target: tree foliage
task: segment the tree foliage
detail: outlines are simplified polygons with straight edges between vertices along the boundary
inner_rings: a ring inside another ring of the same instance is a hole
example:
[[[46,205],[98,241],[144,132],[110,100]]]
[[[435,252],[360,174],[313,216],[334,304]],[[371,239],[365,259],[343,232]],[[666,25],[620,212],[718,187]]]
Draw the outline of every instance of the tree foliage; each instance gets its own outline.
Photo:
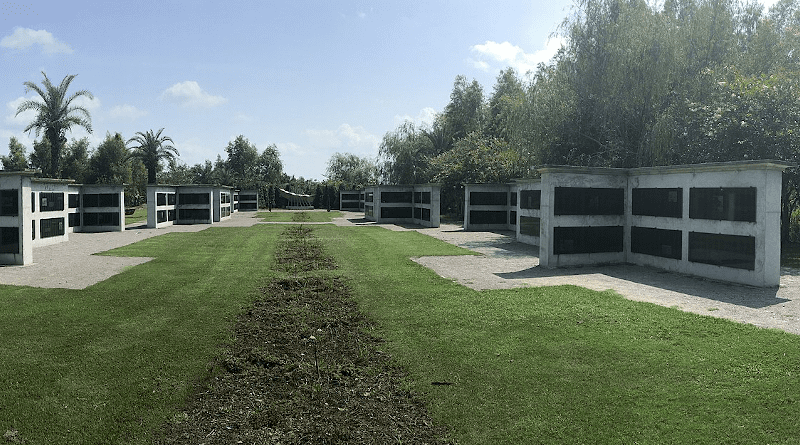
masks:
[[[8,146],[9,152],[8,156],[0,156],[0,162],[2,162],[3,169],[7,171],[22,171],[28,168],[28,163],[26,154],[26,150],[23,144],[19,142],[14,136],[10,137]]]
[[[384,182],[453,181],[481,150],[479,141],[504,140],[527,167],[545,164],[616,167],[639,167],[719,161],[777,159],[800,163],[798,96],[800,91],[800,5],[797,0],[780,0],[767,12],[757,2],[732,0],[666,0],[660,3],[643,0],[578,0],[558,31],[566,42],[554,58],[521,81],[511,67],[499,73],[490,98],[485,102],[480,85],[457,76],[448,104],[430,127],[417,129],[405,124],[385,135],[380,153],[384,167]],[[798,169],[789,169],[784,176],[784,235],[790,215],[797,209]],[[531,175],[530,167],[518,172],[523,176]]]
[[[152,129],[144,133],[138,131],[135,136],[128,140],[128,144],[134,144],[131,148],[130,157],[139,159],[144,165],[148,173],[148,184],[155,184],[157,181],[157,173],[162,169],[161,161],[174,162],[179,154],[177,150],[171,143],[175,143],[170,137],[162,134],[164,127],[154,133]]]
[[[78,183],[83,183],[88,181],[91,170],[88,153],[89,153],[89,142],[88,138],[83,138],[79,140],[72,139],[70,143],[65,146],[62,158],[62,177],[75,180]]]
[[[67,75],[58,86],[52,84],[45,72],[42,72],[44,79],[41,86],[29,81],[24,82],[25,93],[32,91],[38,94],[40,100],[26,100],[17,107],[16,115],[29,110],[35,111],[36,115],[33,121],[25,128],[26,133],[34,129],[37,137],[42,133],[49,144],[50,153],[45,174],[55,178],[61,178],[61,161],[62,151],[66,144],[66,132],[71,130],[75,126],[84,127],[90,134],[92,130],[90,114],[86,108],[74,103],[79,97],[86,97],[93,100],[93,96],[88,90],[80,90],[68,96],[67,91],[76,75]]]
[[[125,142],[121,134],[117,133],[113,135],[107,133],[104,140],[93,153],[89,161],[90,173],[87,181],[91,183],[116,184],[131,183],[131,169],[130,164],[134,161],[139,161],[139,159],[132,159]]]
[[[337,189],[357,190],[369,185],[377,184],[379,171],[376,162],[368,157],[360,157],[351,153],[334,153],[328,161],[325,176],[328,182]]]

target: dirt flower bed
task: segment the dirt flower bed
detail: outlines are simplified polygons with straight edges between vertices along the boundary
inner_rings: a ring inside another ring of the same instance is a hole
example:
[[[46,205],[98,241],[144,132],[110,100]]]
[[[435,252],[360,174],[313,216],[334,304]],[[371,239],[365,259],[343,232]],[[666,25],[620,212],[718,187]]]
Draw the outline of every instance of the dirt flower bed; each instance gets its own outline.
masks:
[[[263,297],[241,315],[235,328],[235,339],[213,366],[207,382],[183,410],[156,435],[158,444],[192,443],[217,444],[255,443],[308,444],[381,444],[396,443],[437,444],[452,443],[444,429],[434,426],[420,402],[402,388],[401,382],[406,377],[404,371],[392,364],[389,356],[381,351],[381,340],[371,335],[372,323],[361,314],[352,299],[346,282],[337,276],[304,275],[276,278],[263,288]],[[333,266],[333,261],[325,255],[309,228],[296,226],[286,229],[286,242],[280,245],[276,254],[277,268],[293,273],[322,265]]]

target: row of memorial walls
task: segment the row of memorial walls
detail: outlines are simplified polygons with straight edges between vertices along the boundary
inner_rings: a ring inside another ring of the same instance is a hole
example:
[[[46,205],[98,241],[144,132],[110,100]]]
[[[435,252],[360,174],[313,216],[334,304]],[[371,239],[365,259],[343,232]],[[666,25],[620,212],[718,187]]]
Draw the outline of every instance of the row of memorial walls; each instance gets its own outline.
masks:
[[[759,286],[779,286],[780,274],[780,206],[783,166],[762,162],[758,163],[732,163],[674,167],[631,169],[628,190],[631,200],[628,207],[630,234],[629,262],[716,279]]]
[[[511,189],[512,193],[516,195],[517,201],[516,211],[518,215],[516,233],[516,239],[521,242],[528,244],[539,246],[540,242],[541,212],[541,179],[531,179],[529,180],[517,180]]]
[[[125,227],[124,202],[124,185],[81,185],[73,184],[68,186],[67,205],[68,210],[67,223],[67,232],[97,232],[124,231]]]
[[[213,193],[214,204],[213,207],[213,222],[219,222],[230,218],[233,211],[233,203],[232,205],[233,192],[231,187],[215,187]]]
[[[413,188],[413,223],[419,225],[426,227],[440,227],[440,208],[441,186],[434,184],[426,184],[424,185],[415,185]]]
[[[339,200],[340,206],[340,210],[344,211],[359,212],[364,211],[365,199],[365,195],[364,191],[352,190],[341,190]]]
[[[365,198],[364,211],[365,219],[381,223],[409,223],[421,225],[427,227],[440,227],[440,185],[431,184],[425,185],[387,185],[367,187],[364,192]]]
[[[148,215],[148,227],[155,228],[163,227],[175,224],[211,224],[229,218],[233,211],[233,193],[231,187],[223,186],[191,185],[149,185],[147,189]]]
[[[37,247],[55,244],[69,240],[67,231],[69,214],[68,203],[69,181],[40,178],[32,178],[31,183],[30,203],[31,213],[30,220],[32,247]]]
[[[258,211],[258,190],[242,190],[238,192],[239,199],[238,204],[238,211]]]
[[[508,184],[465,184],[464,229],[470,231],[516,230],[517,216],[517,194],[512,186]]]
[[[189,185],[185,186],[180,186],[177,190],[177,215],[176,224],[212,224],[214,213],[214,201],[213,197],[215,188],[207,186],[200,186]]]
[[[151,228],[158,228],[173,225],[177,223],[177,186],[155,185],[147,185],[147,205],[148,209],[147,218],[147,226]]]
[[[34,223],[25,223],[32,220],[30,202],[36,199],[34,194],[33,199],[29,198],[32,187],[32,174],[9,174],[0,172],[0,264],[29,264],[33,262],[32,245],[32,233],[36,228]]]
[[[68,241],[69,233],[78,232],[124,231],[124,186],[88,185],[75,185],[72,180],[62,180],[33,177],[37,172],[29,172],[0,172],[0,264],[31,264],[33,260],[33,248]]]
[[[627,179],[626,171],[622,169],[608,169],[561,167],[546,167],[538,170],[541,174],[540,217],[540,265],[548,267],[625,262],[626,218],[625,214]]]

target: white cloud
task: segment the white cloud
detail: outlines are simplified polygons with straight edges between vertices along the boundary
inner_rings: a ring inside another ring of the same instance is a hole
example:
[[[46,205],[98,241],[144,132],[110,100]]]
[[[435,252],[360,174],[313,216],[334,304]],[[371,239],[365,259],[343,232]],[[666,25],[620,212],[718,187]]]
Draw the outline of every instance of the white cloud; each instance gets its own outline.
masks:
[[[499,43],[492,41],[488,41],[482,45],[475,45],[470,48],[472,52],[477,54],[478,59],[468,59],[475,67],[484,71],[489,71],[492,66],[491,62],[500,63],[504,67],[511,66],[520,74],[524,74],[530,71],[534,72],[539,63],[547,63],[553,58],[564,43],[564,38],[551,38],[546,41],[544,48],[531,54],[527,53],[521,48],[508,42]]]
[[[312,129],[306,130],[306,135],[309,137],[310,145],[316,149],[322,150],[329,149],[342,149],[350,152],[363,153],[369,153],[376,152],[381,140],[379,137],[367,132],[364,128],[359,126],[355,127],[345,123],[335,130],[318,130]]]
[[[215,96],[203,91],[197,81],[185,81],[177,83],[166,90],[162,93],[161,98],[168,100],[188,108],[209,108],[220,105],[228,101],[223,96]]]
[[[58,40],[49,32],[45,30],[35,30],[27,28],[16,28],[12,34],[1,39],[0,42],[0,47],[19,50],[26,50],[31,47],[37,45],[41,46],[42,52],[49,55],[59,53],[70,54],[74,52],[71,47],[65,43]]]
[[[282,159],[286,159],[286,155],[304,155],[308,152],[304,148],[297,144],[292,142],[281,142],[275,144],[278,149]]]
[[[427,127],[432,125],[436,117],[436,112],[433,108],[429,107],[424,107],[415,118],[409,115],[395,115],[394,119],[395,121],[395,125],[398,126],[403,123],[407,121],[414,123],[415,127],[419,128],[423,127]]]
[[[34,120],[36,113],[34,110],[28,110],[15,116],[18,106],[29,98],[19,97],[18,98],[8,102],[6,105],[8,114],[5,117],[5,123],[8,125],[20,127],[24,127]]]
[[[90,114],[94,112],[101,107],[101,101],[96,97],[90,99],[84,96],[78,96],[72,103],[72,105],[77,106],[81,106],[87,109],[90,113]]]
[[[116,119],[120,119],[135,120],[149,114],[145,111],[139,109],[134,106],[127,104],[122,105],[118,105],[113,107],[109,112],[110,117]]]

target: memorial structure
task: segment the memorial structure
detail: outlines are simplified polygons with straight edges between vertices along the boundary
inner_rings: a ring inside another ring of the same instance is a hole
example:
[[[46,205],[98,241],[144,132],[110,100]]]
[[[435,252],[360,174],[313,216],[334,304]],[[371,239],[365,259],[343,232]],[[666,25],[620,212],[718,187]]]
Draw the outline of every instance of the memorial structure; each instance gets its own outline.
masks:
[[[420,225],[426,227],[440,227],[440,186],[436,184],[424,184],[422,185],[384,185],[367,187],[364,191],[364,213],[367,220],[383,223],[408,223]]]
[[[341,190],[339,196],[340,210],[344,211],[363,212],[365,203],[365,195],[363,190]]]
[[[311,195],[303,194],[299,194],[287,191],[281,188],[278,188],[280,196],[288,201],[287,209],[294,210],[313,210],[313,198]]]
[[[737,162],[627,169],[546,166],[538,169],[542,179],[502,184],[465,186],[465,230],[514,229],[518,241],[538,245],[540,266],[553,267],[613,263],[632,263],[721,280],[757,286],[778,286],[780,278],[780,223],[782,171],[791,165],[778,161]],[[502,206],[504,192],[508,194],[506,207]]]
[[[147,227],[156,228],[177,224],[212,224],[229,218],[233,211],[233,188],[228,186],[204,185],[147,185],[147,204],[148,208]]]
[[[33,260],[33,248],[67,241],[70,233],[83,232],[123,231],[125,227],[124,202],[124,185],[87,185],[75,184],[73,180],[36,178],[37,171],[11,172],[0,171],[0,264],[31,264]]]
[[[251,189],[246,189],[238,191],[238,202],[237,211],[258,211],[258,191]]]

